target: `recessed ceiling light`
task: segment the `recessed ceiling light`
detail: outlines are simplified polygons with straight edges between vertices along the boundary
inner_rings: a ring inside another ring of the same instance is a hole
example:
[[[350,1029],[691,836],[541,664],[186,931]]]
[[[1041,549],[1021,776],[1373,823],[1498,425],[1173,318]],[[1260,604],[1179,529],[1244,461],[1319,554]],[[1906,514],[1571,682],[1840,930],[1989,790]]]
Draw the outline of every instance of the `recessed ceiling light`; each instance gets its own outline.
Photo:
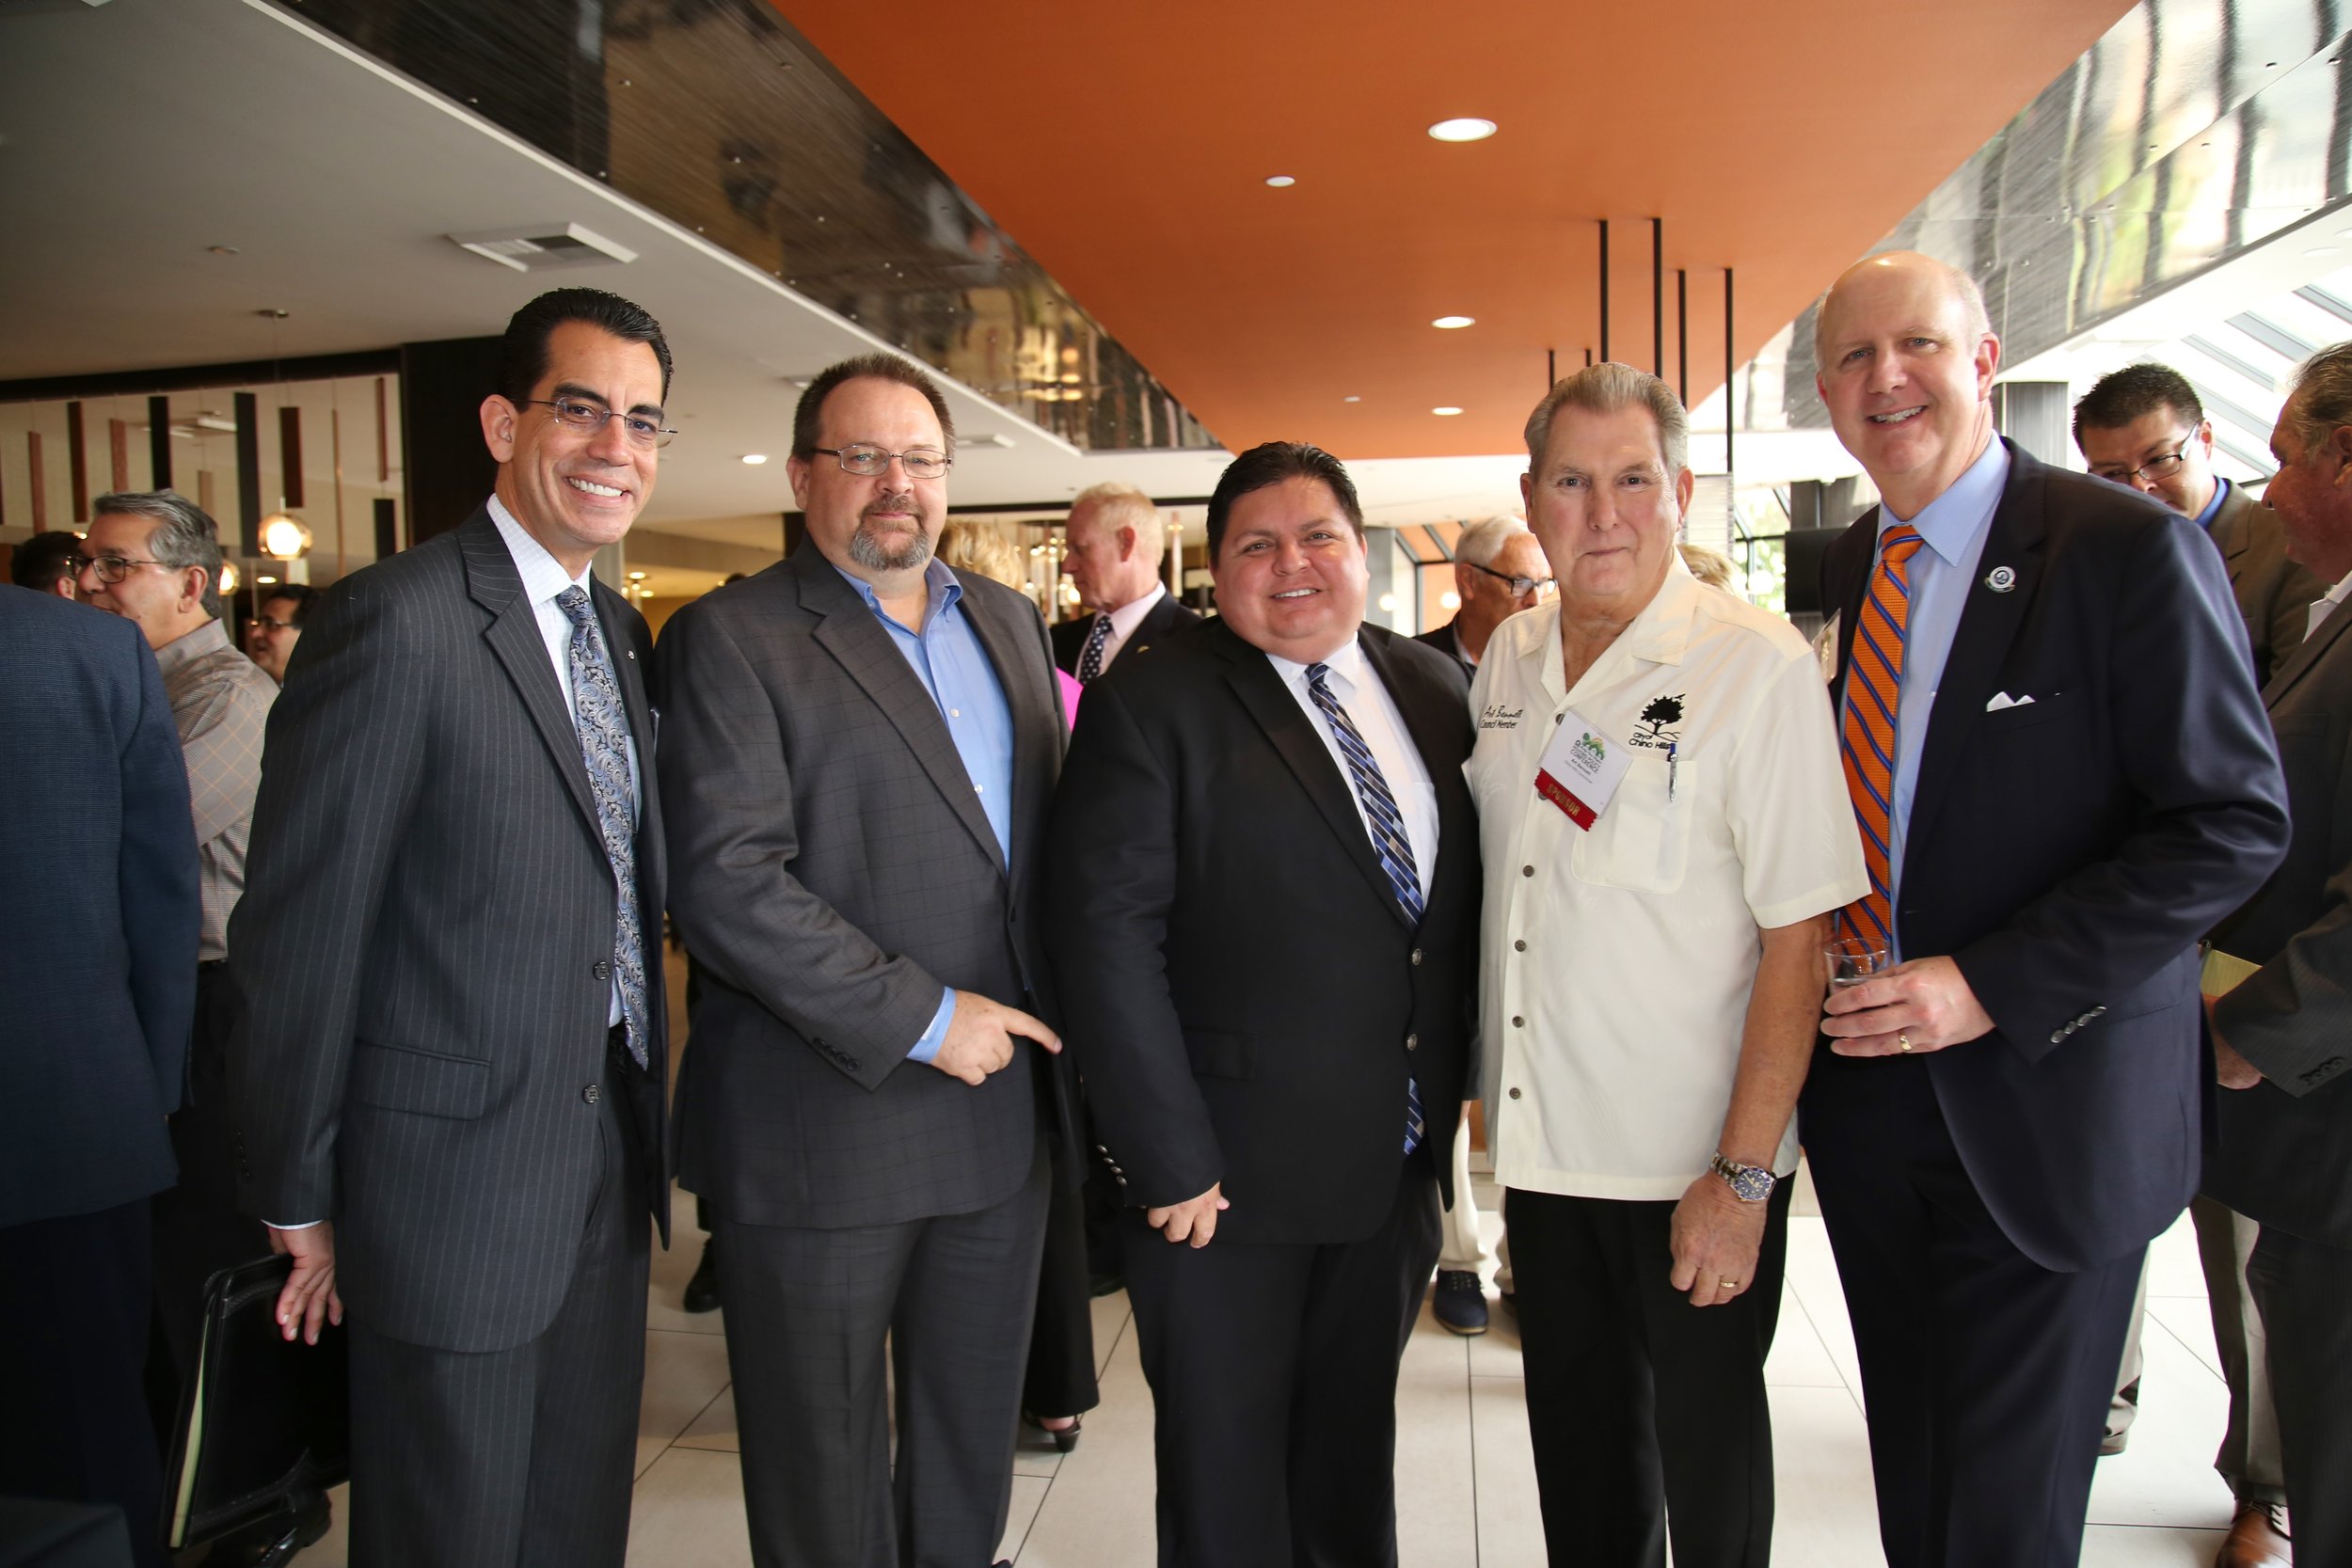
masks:
[[[767,454],[761,453],[750,453],[742,455],[741,460],[747,466],[757,466],[765,464],[769,460]]]
[[[1437,406],[1430,411],[1435,415],[1440,417],[1448,417],[1458,416],[1465,411],[1459,406]]]
[[[1444,315],[1434,319],[1431,324],[1435,327],[1441,329],[1456,329],[1468,327],[1475,324],[1475,318],[1466,315]]]
[[[1286,188],[1296,184],[1295,177],[1284,175],[1278,175],[1265,178],[1264,182],[1267,186],[1277,188]]]
[[[1360,403],[1361,399],[1359,395],[1349,395],[1343,398],[1344,403],[1352,404]]]
[[[1481,118],[1465,117],[1442,120],[1430,126],[1427,133],[1432,138],[1446,142],[1459,143],[1479,141],[1494,135],[1498,128],[1494,121]]]

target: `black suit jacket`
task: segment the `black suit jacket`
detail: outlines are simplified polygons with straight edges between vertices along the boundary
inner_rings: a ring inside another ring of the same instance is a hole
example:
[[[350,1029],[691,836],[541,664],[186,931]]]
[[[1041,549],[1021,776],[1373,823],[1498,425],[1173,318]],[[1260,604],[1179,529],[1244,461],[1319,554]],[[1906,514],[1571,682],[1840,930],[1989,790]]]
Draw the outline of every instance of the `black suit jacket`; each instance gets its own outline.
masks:
[[[571,714],[514,560],[485,507],[456,530],[342,579],[314,609],[270,719],[244,895],[232,917],[230,941],[248,1010],[230,1045],[230,1095],[242,1207],[264,1222],[336,1221],[339,1286],[375,1332],[466,1353],[513,1348],[543,1333],[566,1292],[607,1156],[598,1101],[609,1091],[608,1035],[617,895]],[[660,934],[666,879],[653,721],[644,676],[651,641],[642,616],[600,582],[592,595],[622,689],[642,782],[636,852],[650,1007],[651,1089],[633,1106],[648,1154],[644,1204],[667,1235],[667,1169],[660,1105],[668,1039]]]
[[[1181,603],[1172,594],[1167,594],[1153,606],[1118,653],[1121,656],[1131,651],[1139,652],[1146,646],[1202,619],[1198,612]],[[1051,627],[1053,653],[1057,666],[1075,677],[1086,642],[1093,630],[1094,614],[1059,623]]]
[[[1476,665],[1462,657],[1453,625],[1450,623],[1416,636],[1412,641],[1432,648],[1454,662],[1462,669],[1467,678],[1474,678]]]
[[[971,1211],[1003,1200],[1028,1177],[1043,1129],[1073,1176],[1069,1069],[1032,1044],[977,1088],[908,1057],[950,986],[1051,1017],[1036,895],[1047,808],[1067,741],[1041,617],[1023,595],[975,574],[959,573],[963,611],[994,670],[1010,709],[1015,749],[1009,864],[937,705],[864,599],[811,543],[785,562],[680,610],[664,627],[658,664],[666,721],[660,766],[672,805],[673,914],[703,977],[677,1101],[682,1181],[735,1222],[828,1227],[880,1225]]]
[[[2286,859],[2257,895],[2213,932],[2216,948],[2264,966],[2217,1004],[2213,1019],[2221,1037],[2264,1072],[2265,1081],[2246,1091],[2220,1091],[2218,1148],[2207,1159],[2205,1191],[2261,1225],[2352,1250],[2352,616],[2339,610],[2281,663],[2264,695],[2280,751],[2292,808],[2295,834]]]
[[[1343,1242],[1369,1236],[1390,1214],[1402,1156],[1407,1071],[1418,1081],[1431,1153],[1444,1180],[1470,1059],[1481,879],[1475,816],[1461,768],[1472,742],[1465,682],[1452,662],[1375,626],[1359,634],[1367,660],[1394,698],[1438,792],[1440,846],[1420,929],[1410,927],[1375,856],[1347,780],[1267,658],[1219,619],[1164,641],[1091,685],[1054,815],[1047,930],[1071,1051],[1075,1053],[1104,1154],[1127,1204],[1159,1206],[1193,1198],[1220,1181],[1232,1208],[1218,1220],[1218,1241]]]
[[[1975,1186],[2010,1241],[2044,1268],[2074,1270],[2123,1255],[2169,1225],[2197,1187],[2208,1069],[2201,1041],[2196,942],[2266,877],[2286,846],[2285,793],[2217,557],[2193,524],[2142,496],[2041,463],[2012,446],[2010,472],[1933,704],[1910,822],[1897,920],[1904,958],[1950,955],[1995,1024],[1995,1033],[1926,1057],[1944,1117]],[[1876,508],[1832,545],[1823,565],[1824,600],[1840,613],[1838,691],[1875,555]],[[1999,693],[2034,702],[1986,711]]]
[[[176,1165],[163,1117],[180,1105],[197,974],[199,906],[197,852],[185,762],[154,657],[133,622],[51,596],[0,586],[0,792],[17,819],[0,884],[0,1228],[119,1206],[172,1186]],[[15,1345],[8,1355],[40,1354],[38,1347]]]

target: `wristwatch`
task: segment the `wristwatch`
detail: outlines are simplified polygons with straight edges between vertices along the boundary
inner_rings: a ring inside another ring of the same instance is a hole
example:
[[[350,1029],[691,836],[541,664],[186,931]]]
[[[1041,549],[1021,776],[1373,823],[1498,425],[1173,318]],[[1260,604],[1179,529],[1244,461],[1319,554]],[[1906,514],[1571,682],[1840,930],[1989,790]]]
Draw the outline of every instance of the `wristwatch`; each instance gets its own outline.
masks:
[[[1718,1150],[1711,1156],[1708,1166],[1710,1173],[1722,1179],[1741,1201],[1749,1203],[1762,1202],[1772,1196],[1778,1179],[1768,1167],[1734,1164]]]

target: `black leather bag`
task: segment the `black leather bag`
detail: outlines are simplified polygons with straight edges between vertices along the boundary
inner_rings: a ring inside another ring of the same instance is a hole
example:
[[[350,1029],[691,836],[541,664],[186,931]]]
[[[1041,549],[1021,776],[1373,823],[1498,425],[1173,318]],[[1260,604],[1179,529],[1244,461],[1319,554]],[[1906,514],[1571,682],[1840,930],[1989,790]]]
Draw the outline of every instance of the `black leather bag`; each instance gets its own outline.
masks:
[[[275,1318],[276,1301],[293,1267],[289,1257],[272,1256],[214,1273],[207,1281],[199,1364],[183,1397],[166,1468],[164,1539],[175,1550],[208,1541],[290,1507],[294,1494],[338,1485],[348,1477],[348,1399],[345,1341],[342,1328],[326,1323],[316,1345],[284,1339]]]

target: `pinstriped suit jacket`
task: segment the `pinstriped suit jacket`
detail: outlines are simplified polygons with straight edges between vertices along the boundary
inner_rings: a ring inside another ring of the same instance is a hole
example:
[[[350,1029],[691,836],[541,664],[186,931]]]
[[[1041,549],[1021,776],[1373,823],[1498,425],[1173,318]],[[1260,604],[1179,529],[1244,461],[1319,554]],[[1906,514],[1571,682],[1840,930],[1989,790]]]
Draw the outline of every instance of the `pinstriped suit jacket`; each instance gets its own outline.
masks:
[[[961,603],[1011,708],[1015,762],[1009,867],[936,705],[872,611],[812,544],[786,562],[681,609],[665,626],[657,665],[666,731],[660,758],[674,868],[671,910],[705,979],[679,1082],[677,1138],[682,1182],[739,1223],[839,1227],[974,1211],[1007,1197],[1029,1173],[1042,1114],[1070,1150],[1068,1070],[1035,1046],[1020,1045],[1011,1065],[976,1088],[905,1055],[935,1013],[944,985],[1051,1015],[1034,910],[1045,815],[1066,740],[1046,631],[1034,607],[1013,591],[966,572]]]
[[[616,894],[571,717],[517,571],[485,508],[457,530],[339,581],[315,610],[270,719],[244,896],[232,917],[231,944],[250,1009],[230,1053],[240,1202],[253,1215],[278,1224],[334,1219],[342,1299],[377,1333],[465,1353],[512,1348],[540,1335],[564,1298],[604,1161],[599,1105],[584,1090],[605,1080]],[[666,870],[644,671],[651,641],[642,617],[600,583],[593,595],[619,676],[643,778],[637,858],[646,930],[658,933]],[[654,1074],[665,1072],[666,1017],[659,950],[647,954]],[[660,1118],[653,1117],[646,1202],[666,1227]]]

